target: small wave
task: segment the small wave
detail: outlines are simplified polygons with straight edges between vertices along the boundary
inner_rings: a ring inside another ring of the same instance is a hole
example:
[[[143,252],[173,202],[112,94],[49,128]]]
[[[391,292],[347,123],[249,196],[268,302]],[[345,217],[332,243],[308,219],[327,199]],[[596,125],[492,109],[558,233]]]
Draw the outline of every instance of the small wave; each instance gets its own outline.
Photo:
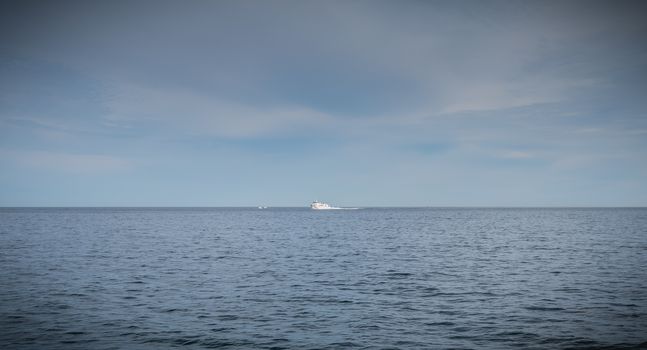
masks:
[[[425,325],[432,326],[454,326],[455,324],[454,322],[444,321],[440,321],[438,322],[429,322],[425,323]]]
[[[224,314],[226,315],[221,315],[217,316],[218,319],[222,321],[234,321],[239,319],[240,318],[236,315],[230,314]]]
[[[67,331],[69,332],[65,332],[64,334],[71,335],[81,335],[86,334],[85,332],[81,331]]]
[[[535,311],[561,311],[565,310],[564,308],[556,307],[547,307],[535,306],[531,306],[529,307],[525,307],[526,310]]]
[[[415,274],[412,273],[399,271],[393,270],[389,270],[383,275],[388,279],[405,279],[409,278]]]
[[[206,340],[199,343],[200,346],[211,349],[231,348],[240,347],[254,345],[253,343],[242,341],[237,341],[217,340]]]
[[[329,344],[331,347],[338,348],[360,347],[361,347],[361,344],[356,343],[352,342],[337,342]]]
[[[162,312],[167,313],[180,312],[184,312],[189,311],[188,309],[184,308],[170,308],[165,310]]]

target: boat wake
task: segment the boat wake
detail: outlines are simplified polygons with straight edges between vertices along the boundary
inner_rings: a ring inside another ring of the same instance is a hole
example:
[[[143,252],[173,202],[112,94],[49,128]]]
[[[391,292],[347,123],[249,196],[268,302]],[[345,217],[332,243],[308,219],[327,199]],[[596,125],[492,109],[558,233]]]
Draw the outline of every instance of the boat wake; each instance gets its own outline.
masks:
[[[321,208],[316,210],[357,210],[361,208],[340,207],[331,207],[329,208],[324,208],[326,209]]]

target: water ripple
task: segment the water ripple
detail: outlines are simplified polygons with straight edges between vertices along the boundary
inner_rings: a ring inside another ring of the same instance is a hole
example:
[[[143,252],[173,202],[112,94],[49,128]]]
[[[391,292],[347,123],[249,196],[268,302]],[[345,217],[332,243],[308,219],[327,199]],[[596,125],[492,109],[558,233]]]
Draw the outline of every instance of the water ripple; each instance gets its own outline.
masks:
[[[647,349],[647,254],[647,209],[369,209],[323,213],[300,209],[212,209],[208,208],[68,209],[0,209],[0,349],[158,349],[162,348],[227,349]]]

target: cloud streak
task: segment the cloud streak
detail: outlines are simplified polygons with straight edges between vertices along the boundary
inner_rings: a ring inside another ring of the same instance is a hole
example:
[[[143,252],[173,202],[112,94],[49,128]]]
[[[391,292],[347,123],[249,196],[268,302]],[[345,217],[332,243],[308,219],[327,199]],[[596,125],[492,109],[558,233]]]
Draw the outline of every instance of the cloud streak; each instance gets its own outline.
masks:
[[[184,91],[134,87],[120,87],[119,93],[113,96],[107,104],[110,111],[107,118],[118,125],[133,123],[163,124],[165,128],[196,134],[227,138],[248,138],[259,136],[278,135],[297,132],[306,128],[323,128],[330,122],[331,116],[305,107],[295,106],[276,106],[263,108],[220,100],[216,97]]]
[[[42,151],[19,151],[1,150],[0,157],[11,160],[25,166],[36,168],[40,171],[52,171],[76,174],[103,174],[127,170],[132,166],[131,162],[127,159],[109,155],[93,154],[78,154]]]

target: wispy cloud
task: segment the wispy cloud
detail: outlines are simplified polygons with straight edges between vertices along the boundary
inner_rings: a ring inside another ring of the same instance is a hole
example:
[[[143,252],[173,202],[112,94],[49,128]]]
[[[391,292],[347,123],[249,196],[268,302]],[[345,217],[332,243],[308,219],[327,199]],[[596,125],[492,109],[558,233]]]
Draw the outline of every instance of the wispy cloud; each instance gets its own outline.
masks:
[[[523,151],[506,151],[508,152],[504,152],[499,155],[503,158],[514,159],[527,159],[532,158],[534,157],[532,153]]]
[[[110,155],[67,153],[44,151],[26,151],[0,150],[0,157],[11,160],[23,165],[36,168],[45,171],[53,171],[80,174],[100,174],[109,173],[126,170],[132,165],[130,161],[124,158]]]
[[[564,79],[530,78],[523,82],[502,81],[465,81],[464,86],[454,91],[446,97],[441,114],[447,114],[467,112],[478,112],[502,110],[543,104],[563,102],[572,97],[575,91],[596,86],[595,82],[589,79],[576,80]]]
[[[110,113],[107,117],[113,124],[134,123],[156,124],[177,131],[200,135],[208,135],[227,138],[248,138],[257,136],[280,135],[301,130],[305,128],[320,128],[331,122],[332,116],[305,107],[295,106],[256,107],[232,102],[193,91],[172,90],[136,87],[132,86],[120,86],[117,92],[107,103]]]

